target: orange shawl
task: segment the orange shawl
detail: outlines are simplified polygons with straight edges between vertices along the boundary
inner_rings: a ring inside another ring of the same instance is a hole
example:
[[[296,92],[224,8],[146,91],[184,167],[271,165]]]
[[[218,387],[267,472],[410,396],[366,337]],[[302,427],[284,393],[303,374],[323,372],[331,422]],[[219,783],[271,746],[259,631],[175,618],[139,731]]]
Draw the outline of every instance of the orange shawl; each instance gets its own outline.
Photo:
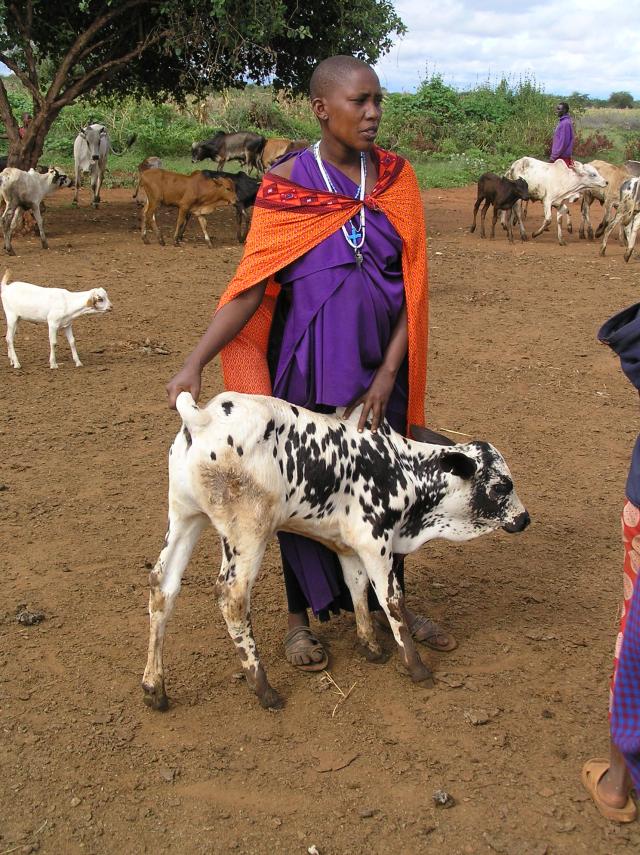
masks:
[[[257,311],[238,336],[223,349],[221,354],[224,380],[227,389],[246,393],[271,395],[271,385],[266,356],[270,328],[279,287],[274,275],[335,232],[361,209],[363,203],[359,200],[337,194],[306,188],[268,172],[264,177],[256,199],[252,222],[243,256],[234,277],[219,300],[219,309],[244,291],[264,280],[268,280],[264,298]],[[424,425],[428,315],[426,242],[422,200],[413,169],[402,157],[377,148],[373,150],[378,160],[378,180],[370,195],[365,196],[364,205],[384,212],[402,239],[402,265],[408,322],[409,390],[407,424]]]

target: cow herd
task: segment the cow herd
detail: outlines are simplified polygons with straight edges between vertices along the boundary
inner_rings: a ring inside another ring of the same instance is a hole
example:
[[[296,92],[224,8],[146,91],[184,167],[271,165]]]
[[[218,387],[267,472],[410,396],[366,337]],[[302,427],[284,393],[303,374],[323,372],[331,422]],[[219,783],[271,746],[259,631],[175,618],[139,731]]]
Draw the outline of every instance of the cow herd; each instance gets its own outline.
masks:
[[[581,201],[581,223],[578,237],[594,239],[594,232],[590,218],[590,207],[596,199],[604,208],[602,221],[595,232],[595,238],[603,237],[600,254],[605,255],[608,238],[615,227],[619,225],[621,238],[625,246],[624,258],[627,262],[632,255],[640,223],[640,161],[628,161],[621,167],[598,160],[587,163],[572,161],[568,163],[561,159],[549,163],[530,157],[523,157],[513,163],[502,177],[492,173],[485,173],[479,178],[470,232],[475,232],[478,210],[482,204],[480,237],[485,238],[485,219],[489,207],[493,206],[491,238],[495,238],[495,225],[500,214],[509,239],[513,243],[513,225],[518,225],[522,241],[528,240],[524,222],[529,201],[542,201],[544,215],[543,222],[531,235],[535,238],[550,227],[553,208],[556,212],[558,243],[565,247],[566,243],[563,233],[563,220],[567,221],[567,232],[572,233],[572,223],[568,203]]]
[[[146,244],[148,229],[153,228],[159,243],[165,244],[155,216],[159,204],[178,208],[178,217],[173,242],[179,244],[191,215],[198,217],[208,247],[212,246],[204,217],[218,207],[235,206],[238,242],[244,241],[248,231],[251,212],[260,182],[243,171],[233,173],[222,170],[228,161],[237,161],[258,176],[285,154],[308,146],[308,141],[282,138],[267,138],[251,132],[229,133],[219,132],[209,139],[192,143],[191,158],[194,164],[210,158],[219,169],[196,171],[188,175],[163,170],[160,157],[149,156],[140,163],[133,196],[137,200],[141,188],[146,196],[142,218],[141,236]],[[5,251],[13,256],[12,237],[23,213],[30,212],[38,228],[43,249],[48,247],[43,224],[43,198],[61,187],[74,187],[73,205],[77,205],[84,175],[89,174],[91,189],[91,205],[98,207],[109,154],[120,155],[134,143],[135,135],[130,136],[123,151],[113,149],[106,125],[90,122],[78,132],[74,142],[74,180],[58,168],[21,170],[0,162],[0,198],[5,204],[2,220]]]

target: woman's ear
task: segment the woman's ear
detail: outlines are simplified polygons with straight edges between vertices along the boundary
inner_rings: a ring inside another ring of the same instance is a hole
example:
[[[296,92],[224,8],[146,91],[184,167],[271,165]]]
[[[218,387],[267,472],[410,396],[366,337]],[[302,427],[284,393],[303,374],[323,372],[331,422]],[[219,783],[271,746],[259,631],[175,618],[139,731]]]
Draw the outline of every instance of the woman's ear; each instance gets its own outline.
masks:
[[[311,107],[316,117],[320,121],[326,121],[328,117],[326,106],[324,98],[320,97],[317,97],[311,100]]]

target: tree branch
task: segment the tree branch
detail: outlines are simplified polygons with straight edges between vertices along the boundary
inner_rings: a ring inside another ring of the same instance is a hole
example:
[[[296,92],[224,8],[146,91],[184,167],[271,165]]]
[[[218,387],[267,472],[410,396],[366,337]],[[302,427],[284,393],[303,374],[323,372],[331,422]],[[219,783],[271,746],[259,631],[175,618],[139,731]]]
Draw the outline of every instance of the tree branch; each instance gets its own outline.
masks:
[[[95,87],[106,80],[112,72],[140,54],[149,47],[159,42],[163,37],[167,35],[167,31],[160,31],[154,37],[149,37],[139,44],[132,50],[116,59],[112,59],[93,69],[67,86],[62,95],[53,102],[53,107],[57,108],[69,105],[84,92]]]
[[[8,97],[7,92],[1,78],[0,79],[0,116],[5,125],[10,146],[13,146],[19,139],[18,128],[18,124],[14,117]]]
[[[31,44],[31,29],[33,18],[33,13],[32,0],[28,0],[26,12],[27,19],[26,23],[22,20],[19,10],[14,2],[9,5],[8,10],[13,16],[19,31],[22,36],[24,53],[28,71],[28,75],[35,89],[39,91],[38,86],[38,77],[36,64]]]
[[[39,104],[43,104],[43,97],[28,75],[24,71],[14,60],[4,53],[0,53],[0,62],[4,63],[16,76]]]
[[[59,67],[47,93],[46,99],[51,103],[55,102],[73,66],[77,63],[80,56],[91,52],[91,43],[93,38],[108,24],[114,20],[137,7],[151,5],[152,0],[129,0],[122,5],[94,19],[88,28],[78,36],[74,43],[70,48]]]

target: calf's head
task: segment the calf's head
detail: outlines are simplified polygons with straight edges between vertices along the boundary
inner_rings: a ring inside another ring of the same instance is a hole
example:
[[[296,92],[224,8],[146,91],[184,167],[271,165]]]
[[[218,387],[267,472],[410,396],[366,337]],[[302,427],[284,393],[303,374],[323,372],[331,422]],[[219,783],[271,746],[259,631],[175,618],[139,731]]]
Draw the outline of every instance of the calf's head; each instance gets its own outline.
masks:
[[[434,481],[434,491],[440,494],[439,500],[426,521],[428,525],[434,525],[438,536],[455,541],[466,541],[487,532],[501,528],[510,533],[521,532],[530,524],[530,517],[515,491],[511,474],[505,460],[497,449],[489,443],[476,441],[464,444],[453,444],[442,436],[443,446],[430,461],[436,468],[427,476]],[[412,428],[412,435],[419,441],[439,444],[438,436],[429,431],[422,435],[420,428]]]
[[[528,185],[525,179],[519,178],[514,182],[516,190],[516,193],[519,198],[525,201],[529,201],[529,192]]]

